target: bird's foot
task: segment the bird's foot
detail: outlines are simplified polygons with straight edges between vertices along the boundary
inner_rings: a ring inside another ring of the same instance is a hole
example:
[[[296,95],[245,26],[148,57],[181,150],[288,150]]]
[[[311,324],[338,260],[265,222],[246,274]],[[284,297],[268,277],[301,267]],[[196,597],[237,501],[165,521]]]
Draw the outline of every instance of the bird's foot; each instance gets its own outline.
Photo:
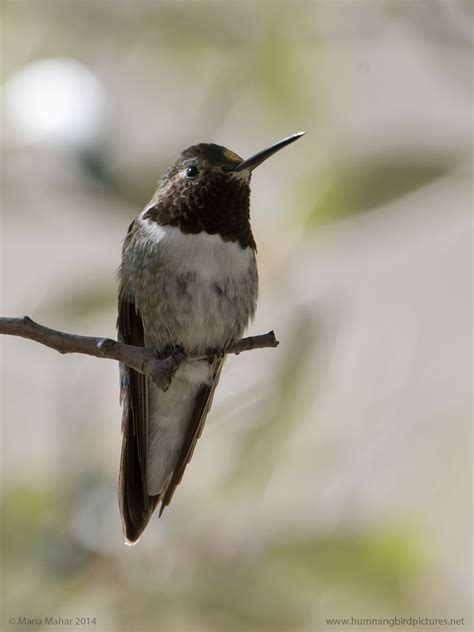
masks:
[[[162,351],[155,350],[155,354],[160,361],[159,377],[160,383],[160,388],[165,391],[168,389],[179,367],[185,358],[184,349],[180,346],[171,346],[171,345]]]
[[[177,362],[181,362],[185,358],[185,354],[184,349],[182,345],[168,345],[165,349],[161,350],[156,350],[155,352],[157,356],[161,359],[173,358]]]
[[[210,364],[214,363],[214,361],[223,359],[225,355],[225,350],[221,348],[217,349],[212,349],[208,350],[207,355],[206,353],[209,363]]]

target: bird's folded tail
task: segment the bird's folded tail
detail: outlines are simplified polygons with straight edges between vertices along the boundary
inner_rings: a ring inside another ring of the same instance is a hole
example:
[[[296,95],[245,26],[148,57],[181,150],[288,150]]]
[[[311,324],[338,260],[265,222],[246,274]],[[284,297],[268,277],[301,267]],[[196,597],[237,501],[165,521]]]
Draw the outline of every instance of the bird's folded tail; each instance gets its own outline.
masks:
[[[123,417],[122,432],[123,438],[119,482],[119,501],[124,533],[129,544],[133,544],[138,541],[157,505],[161,502],[160,515],[169,503],[191,457],[197,441],[202,431],[224,360],[220,359],[211,364],[208,382],[201,385],[191,384],[175,378],[167,392],[162,391],[132,369],[125,368],[123,376],[125,383],[123,390]]]

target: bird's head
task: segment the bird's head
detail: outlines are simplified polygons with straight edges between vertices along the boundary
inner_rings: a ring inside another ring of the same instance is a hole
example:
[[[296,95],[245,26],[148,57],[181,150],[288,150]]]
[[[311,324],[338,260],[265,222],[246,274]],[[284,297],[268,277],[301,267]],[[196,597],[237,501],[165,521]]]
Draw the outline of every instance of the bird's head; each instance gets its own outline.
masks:
[[[238,241],[242,247],[255,246],[250,228],[249,219],[250,180],[253,169],[280,149],[302,136],[305,132],[299,132],[244,160],[234,152],[222,146],[210,143],[201,143],[185,149],[174,164],[164,172],[154,196],[144,212],[143,217],[157,222],[162,225],[178,226],[184,233],[198,233],[203,231],[213,234],[219,233],[225,240]]]

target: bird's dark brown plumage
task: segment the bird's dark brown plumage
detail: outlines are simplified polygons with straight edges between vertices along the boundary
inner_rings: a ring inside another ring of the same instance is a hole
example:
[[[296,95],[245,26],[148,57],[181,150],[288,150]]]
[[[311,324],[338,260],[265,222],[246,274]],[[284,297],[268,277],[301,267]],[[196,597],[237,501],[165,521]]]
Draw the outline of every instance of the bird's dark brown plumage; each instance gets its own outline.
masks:
[[[213,173],[206,185],[198,187],[186,195],[181,194],[179,181],[175,187],[176,191],[171,191],[165,198],[161,198],[148,208],[144,216],[163,226],[168,225],[178,227],[184,233],[197,234],[203,232],[220,235],[224,241],[238,242],[242,248],[250,247],[256,249],[255,241],[251,229],[249,216],[250,198],[250,190],[248,185],[243,185],[238,177],[231,181],[225,173]]]

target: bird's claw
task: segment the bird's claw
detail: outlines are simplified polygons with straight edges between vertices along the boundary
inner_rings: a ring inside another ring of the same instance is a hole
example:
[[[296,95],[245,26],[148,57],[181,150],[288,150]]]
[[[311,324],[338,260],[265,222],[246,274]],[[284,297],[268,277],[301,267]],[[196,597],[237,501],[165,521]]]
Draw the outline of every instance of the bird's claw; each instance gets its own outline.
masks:
[[[207,355],[209,363],[210,364],[214,363],[214,361],[223,359],[225,355],[225,351],[222,349],[213,349],[208,351]]]

